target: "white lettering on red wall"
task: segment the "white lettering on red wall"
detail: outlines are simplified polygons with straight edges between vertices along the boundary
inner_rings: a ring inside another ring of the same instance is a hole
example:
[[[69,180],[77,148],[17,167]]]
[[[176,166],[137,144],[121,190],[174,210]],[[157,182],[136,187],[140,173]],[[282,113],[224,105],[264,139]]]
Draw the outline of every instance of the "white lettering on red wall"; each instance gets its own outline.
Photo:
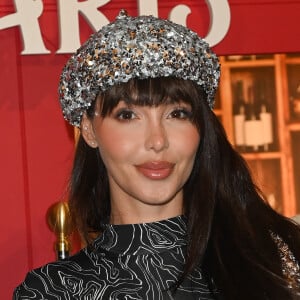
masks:
[[[71,53],[80,47],[80,42],[79,21],[78,16],[80,12],[82,15],[93,29],[95,31],[99,29],[104,25],[109,23],[109,20],[104,15],[96,9],[106,4],[111,0],[91,0],[83,2],[79,2],[76,0],[58,0],[58,4],[60,25],[60,47],[57,53]]]
[[[73,53],[80,45],[79,13],[84,17],[93,30],[97,30],[110,22],[105,15],[97,10],[98,8],[110,2],[112,0],[89,0],[82,2],[78,2],[78,0],[58,0],[60,46],[56,53]],[[23,39],[23,50],[20,54],[46,54],[51,52],[45,46],[42,37],[41,30],[39,26],[38,19],[43,12],[43,4],[42,0],[14,0],[14,4],[16,12],[0,18],[0,30],[16,26],[19,26]],[[229,29],[231,16],[228,0],[206,0],[210,13],[210,23],[209,30],[205,38],[210,45],[214,46],[220,42],[226,35]],[[175,22],[186,26],[187,17],[191,12],[190,8],[186,5],[177,5],[170,10],[169,19]],[[151,15],[158,16],[158,0],[137,0],[139,15]]]
[[[50,51],[46,49],[43,42],[39,25],[38,20],[43,11],[43,5],[42,0],[15,0],[14,2],[16,13],[5,16],[0,19],[0,29],[8,28],[15,26],[19,26],[22,34],[24,47],[22,53],[23,54],[43,54],[50,53]]]

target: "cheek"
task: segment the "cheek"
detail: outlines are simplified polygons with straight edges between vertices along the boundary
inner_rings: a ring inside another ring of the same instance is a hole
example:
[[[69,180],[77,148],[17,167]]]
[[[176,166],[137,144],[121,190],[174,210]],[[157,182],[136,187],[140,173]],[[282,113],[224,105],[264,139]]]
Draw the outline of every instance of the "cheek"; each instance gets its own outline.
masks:
[[[200,136],[198,131],[195,127],[191,127],[189,130],[185,130],[185,131],[174,135],[174,144],[176,149],[180,149],[180,151],[187,159],[194,158],[195,155],[197,151],[200,141]]]
[[[112,161],[116,162],[130,159],[130,156],[136,153],[137,146],[136,141],[137,141],[136,137],[132,136],[127,132],[126,134],[119,130],[115,130],[112,128],[103,128],[99,130],[97,136],[100,154],[104,162],[113,160]]]

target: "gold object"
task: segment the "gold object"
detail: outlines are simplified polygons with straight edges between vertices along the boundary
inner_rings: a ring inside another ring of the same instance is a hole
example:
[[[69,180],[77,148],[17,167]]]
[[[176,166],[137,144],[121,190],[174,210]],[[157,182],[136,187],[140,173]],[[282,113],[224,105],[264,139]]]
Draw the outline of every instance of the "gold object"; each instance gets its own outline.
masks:
[[[80,129],[76,127],[74,127],[74,134],[75,146],[76,146],[80,136]]]
[[[70,244],[69,237],[73,230],[73,226],[70,213],[69,207],[67,202],[57,202],[51,206],[48,210],[47,215],[47,221],[50,228],[55,234],[57,239],[55,243],[55,249],[57,256],[57,260],[62,260],[68,257],[69,255],[71,245]]]

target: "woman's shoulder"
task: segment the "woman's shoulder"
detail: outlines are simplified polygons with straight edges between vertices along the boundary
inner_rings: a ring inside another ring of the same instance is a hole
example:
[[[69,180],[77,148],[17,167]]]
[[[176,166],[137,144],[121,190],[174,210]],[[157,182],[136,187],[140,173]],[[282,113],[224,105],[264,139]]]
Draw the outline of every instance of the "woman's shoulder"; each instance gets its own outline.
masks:
[[[76,254],[63,261],[57,261],[49,263],[28,272],[23,282],[15,289],[13,297],[14,300],[24,299],[65,299],[66,291],[69,289],[75,289],[84,273],[87,269],[91,270],[93,267],[86,249],[80,251]]]

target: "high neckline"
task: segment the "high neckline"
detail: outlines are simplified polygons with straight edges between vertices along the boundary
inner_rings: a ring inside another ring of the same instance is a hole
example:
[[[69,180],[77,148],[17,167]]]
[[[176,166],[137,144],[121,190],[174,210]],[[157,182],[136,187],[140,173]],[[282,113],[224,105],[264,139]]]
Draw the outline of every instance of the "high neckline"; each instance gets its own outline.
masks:
[[[186,246],[187,240],[187,222],[185,216],[177,216],[164,220],[148,223],[115,225],[109,224],[105,225],[105,229],[100,237],[95,240],[94,245],[95,249],[102,251],[108,252],[112,255],[122,256],[125,255],[142,255],[158,253],[174,250],[176,248]]]

